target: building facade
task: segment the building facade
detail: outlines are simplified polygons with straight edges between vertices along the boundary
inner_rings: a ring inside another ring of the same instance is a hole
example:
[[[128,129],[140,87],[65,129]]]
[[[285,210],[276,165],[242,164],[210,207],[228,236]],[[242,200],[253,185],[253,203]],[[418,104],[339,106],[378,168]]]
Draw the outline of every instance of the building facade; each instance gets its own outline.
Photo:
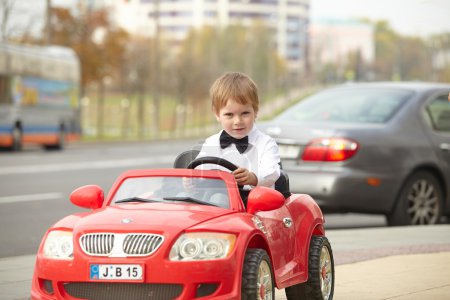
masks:
[[[372,25],[356,20],[322,19],[324,20],[312,20],[310,28],[310,38],[311,42],[309,45],[310,60],[313,72],[316,72],[324,66],[328,64],[332,64],[336,66],[338,70],[343,68],[347,65],[350,53],[358,53],[362,64],[370,65],[374,62],[375,56],[375,50],[374,29]]]
[[[166,39],[176,41],[184,40],[191,28],[200,28],[204,26],[214,26],[223,27],[238,23],[247,28],[257,21],[267,25],[274,34],[274,43],[280,56],[286,59],[291,70],[301,70],[306,62],[308,36],[309,12],[310,8],[309,0],[131,0],[123,1],[105,1],[105,4],[114,6],[115,18],[120,25],[132,33],[147,36],[153,36],[158,28],[158,33]]]

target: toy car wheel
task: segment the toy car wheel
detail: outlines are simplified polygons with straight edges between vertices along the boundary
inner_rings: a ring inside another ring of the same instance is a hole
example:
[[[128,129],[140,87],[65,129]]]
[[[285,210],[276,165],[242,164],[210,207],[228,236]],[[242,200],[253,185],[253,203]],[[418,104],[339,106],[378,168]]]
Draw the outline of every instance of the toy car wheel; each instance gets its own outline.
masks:
[[[259,249],[249,249],[246,254],[244,262],[242,278],[241,297],[242,300],[257,300],[261,299],[270,300],[275,299],[274,288],[274,281],[271,263],[266,251]]]
[[[313,236],[311,241],[309,250],[308,273],[308,282],[303,283],[292,286],[285,289],[286,296],[288,300],[330,300],[333,298],[335,273],[334,272],[334,261],[331,246],[327,238],[322,236]]]

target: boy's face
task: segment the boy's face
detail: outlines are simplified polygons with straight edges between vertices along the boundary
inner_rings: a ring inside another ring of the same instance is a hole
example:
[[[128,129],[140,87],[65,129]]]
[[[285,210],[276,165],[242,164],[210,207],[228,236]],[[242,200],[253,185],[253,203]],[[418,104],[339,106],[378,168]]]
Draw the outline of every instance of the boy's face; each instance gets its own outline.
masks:
[[[253,108],[251,104],[242,104],[238,103],[231,99],[229,99],[224,107],[220,109],[218,114],[216,114],[216,118],[226,132],[233,137],[239,139],[247,136],[253,127],[255,121],[256,115]]]

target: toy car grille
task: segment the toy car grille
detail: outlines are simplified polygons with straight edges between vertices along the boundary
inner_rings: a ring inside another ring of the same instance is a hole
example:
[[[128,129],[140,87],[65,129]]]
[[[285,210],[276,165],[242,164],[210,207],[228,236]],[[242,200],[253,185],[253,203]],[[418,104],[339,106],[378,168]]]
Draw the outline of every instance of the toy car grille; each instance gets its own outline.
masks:
[[[127,234],[107,233],[91,233],[82,235],[79,241],[82,249],[86,254],[96,256],[126,257],[129,256],[144,256],[149,255],[156,251],[159,248],[163,241],[163,236],[154,234],[147,234],[131,233]]]
[[[180,295],[183,289],[183,285],[171,284],[140,284],[130,283],[86,282],[73,282],[69,283],[65,283],[64,286],[65,291],[72,297],[85,299],[112,300],[135,299],[143,299],[170,300],[176,298]]]
[[[80,239],[80,245],[83,250],[86,254],[95,255],[106,255],[110,254],[113,248],[115,235],[108,233],[100,233],[98,234],[87,234],[83,235]]]
[[[148,255],[154,252],[161,244],[163,239],[162,236],[150,234],[129,234],[124,238],[123,249],[124,253],[131,255]]]

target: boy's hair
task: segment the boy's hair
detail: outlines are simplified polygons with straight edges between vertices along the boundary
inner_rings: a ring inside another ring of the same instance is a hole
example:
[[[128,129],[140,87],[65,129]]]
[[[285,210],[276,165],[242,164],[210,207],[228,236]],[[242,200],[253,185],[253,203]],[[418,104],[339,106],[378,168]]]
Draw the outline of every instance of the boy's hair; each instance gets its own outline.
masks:
[[[212,100],[212,109],[217,115],[222,107],[226,106],[228,100],[231,99],[241,104],[251,104],[256,114],[257,114],[259,107],[259,102],[257,86],[254,82],[248,75],[238,72],[227,72],[217,79],[216,80],[211,87],[210,92]]]

